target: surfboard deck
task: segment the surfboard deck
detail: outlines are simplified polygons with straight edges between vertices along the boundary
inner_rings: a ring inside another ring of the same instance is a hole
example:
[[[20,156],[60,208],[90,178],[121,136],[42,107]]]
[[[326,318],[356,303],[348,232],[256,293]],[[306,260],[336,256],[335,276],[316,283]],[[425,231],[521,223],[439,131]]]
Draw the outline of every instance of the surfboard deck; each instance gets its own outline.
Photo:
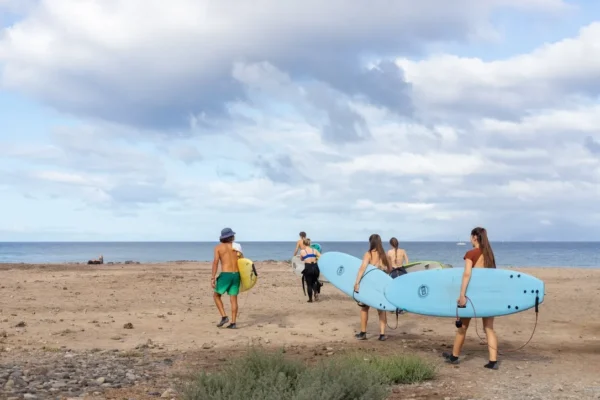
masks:
[[[253,288],[257,281],[257,273],[253,261],[249,259],[245,258],[238,259],[238,267],[240,274],[240,278],[241,282],[240,287],[240,292],[244,292]]]
[[[384,272],[372,265],[368,265],[361,282],[358,293],[354,293],[354,286],[359,269],[362,263],[362,260],[353,256],[339,252],[327,252],[322,254],[319,260],[319,265],[321,272],[329,281],[334,286],[347,295],[362,303],[379,310],[392,311],[398,309],[384,297],[384,288],[394,280]]]
[[[530,275],[517,271],[503,269],[473,268],[471,278],[465,295],[471,299],[473,306],[467,300],[467,307],[458,309],[458,316],[466,318],[473,317],[487,317],[508,315],[528,310],[535,306],[537,295],[539,299],[539,304],[543,303],[545,286],[543,281]],[[456,306],[461,287],[464,268],[447,268],[409,273],[396,278],[385,288],[384,293],[387,300],[399,308],[412,313],[431,316],[444,317],[456,317]]]
[[[451,265],[433,261],[415,261],[404,265],[404,267],[409,273],[418,271],[429,270],[448,268],[452,268]]]

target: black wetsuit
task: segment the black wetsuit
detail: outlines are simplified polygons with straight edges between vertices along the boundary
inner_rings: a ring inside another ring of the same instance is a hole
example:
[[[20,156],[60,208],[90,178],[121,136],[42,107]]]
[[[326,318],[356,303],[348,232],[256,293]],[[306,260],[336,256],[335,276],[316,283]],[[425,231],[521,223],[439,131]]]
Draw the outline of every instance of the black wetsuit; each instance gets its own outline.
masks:
[[[320,271],[317,262],[313,263],[305,263],[305,267],[302,272],[303,278],[302,276],[303,289],[304,291],[304,283],[306,282],[309,300],[307,301],[312,302],[313,300],[313,291],[315,295],[320,294],[320,290],[321,284],[318,279],[320,275]],[[316,253],[308,253],[308,249],[306,250],[307,254],[303,257],[302,255],[301,257],[302,262],[308,258],[316,258]]]

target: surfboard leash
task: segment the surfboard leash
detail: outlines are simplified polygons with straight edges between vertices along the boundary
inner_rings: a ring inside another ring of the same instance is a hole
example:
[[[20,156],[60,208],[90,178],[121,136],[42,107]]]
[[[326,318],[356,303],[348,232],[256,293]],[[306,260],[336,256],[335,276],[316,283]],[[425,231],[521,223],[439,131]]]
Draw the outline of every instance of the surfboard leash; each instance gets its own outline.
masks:
[[[395,310],[396,318],[396,327],[392,328],[388,323],[386,317],[386,325],[389,329],[394,330],[398,329],[399,321],[399,316],[402,312],[404,310],[397,309]],[[359,286],[365,276],[371,272],[377,270],[377,268],[375,268],[368,271],[362,275],[359,281]],[[361,304],[354,296],[356,292],[353,290],[352,296],[353,300],[357,303],[357,305],[361,306]]]
[[[535,305],[535,321],[533,329],[530,338],[521,346],[515,349],[504,351],[506,352],[500,352],[500,350],[489,345],[489,342],[487,345],[492,349],[498,352],[498,355],[503,355],[507,353],[515,352],[522,349],[529,344],[533,337],[535,333],[537,327],[539,315],[539,296],[536,296]],[[477,314],[473,303],[469,297],[465,295],[465,297],[471,305],[473,312],[475,320],[475,325],[476,333],[479,339],[483,341],[484,339],[480,335],[478,331]],[[464,308],[457,305],[456,309],[457,327],[458,328],[463,325],[458,315],[458,308]],[[487,337],[485,339],[487,342]]]

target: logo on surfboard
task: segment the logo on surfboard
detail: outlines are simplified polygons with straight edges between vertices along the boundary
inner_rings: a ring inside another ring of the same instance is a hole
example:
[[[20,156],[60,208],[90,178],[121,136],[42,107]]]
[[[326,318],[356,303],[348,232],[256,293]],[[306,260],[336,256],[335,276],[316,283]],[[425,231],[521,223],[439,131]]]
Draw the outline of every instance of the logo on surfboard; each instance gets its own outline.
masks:
[[[344,268],[343,266],[339,266],[337,270],[337,275],[340,276],[344,273]]]
[[[418,289],[418,293],[419,297],[423,298],[428,296],[429,292],[429,289],[427,285],[422,284]]]

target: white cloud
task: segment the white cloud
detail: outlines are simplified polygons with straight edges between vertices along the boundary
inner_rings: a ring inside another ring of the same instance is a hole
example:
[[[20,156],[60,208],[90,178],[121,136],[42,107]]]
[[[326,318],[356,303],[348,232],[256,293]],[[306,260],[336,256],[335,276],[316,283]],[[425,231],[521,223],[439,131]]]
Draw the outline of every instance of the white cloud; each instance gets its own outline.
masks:
[[[580,105],[572,108],[541,110],[534,114],[526,115],[521,119],[517,121],[509,121],[490,118],[482,118],[475,129],[480,132],[494,134],[494,133],[511,135],[516,139],[522,138],[529,139],[534,136],[541,137],[548,133],[565,133],[576,132],[586,134],[596,134],[600,125],[600,104],[593,104],[591,105]]]
[[[33,179],[34,178],[52,182],[69,184],[78,185],[84,186],[90,184],[90,179],[78,174],[70,173],[66,173],[55,171],[40,171],[32,174]]]
[[[600,93],[600,21],[581,28],[578,36],[542,46],[530,53],[518,55],[503,60],[485,61],[478,58],[461,57],[449,54],[433,55],[423,60],[415,61],[405,58],[397,58],[397,63],[404,71],[415,92],[415,100],[423,113],[445,115],[449,113],[461,111],[473,115],[527,115],[533,109],[545,109],[551,107],[576,104],[584,98],[595,99]],[[497,128],[502,129],[502,125],[498,124]]]
[[[175,0],[166,7],[164,2],[47,0],[0,36],[1,84],[84,120],[77,126],[57,128],[41,142],[13,139],[0,147],[1,184],[29,193],[83,200],[86,206],[126,213],[153,212],[168,227],[170,217],[209,230],[230,218],[262,238],[276,238],[283,232],[310,225],[331,239],[353,238],[374,226],[389,233],[409,227],[412,238],[459,238],[475,225],[487,225],[503,236],[530,235],[529,225],[538,229],[535,237],[558,235],[565,218],[583,226],[600,198],[600,151],[596,151],[600,111],[597,100],[600,89],[600,24],[585,26],[577,37],[543,45],[533,52],[491,61],[448,54],[420,54],[433,42],[482,40],[495,32],[488,16],[499,6],[555,13],[565,12],[565,3],[555,0],[422,1],[326,2],[210,2]],[[398,68],[380,55],[396,55]]]
[[[436,0],[427,0],[416,3],[408,0],[359,2],[333,1],[286,1],[264,0],[253,4],[229,0],[216,2],[191,0],[173,0],[166,7],[164,1],[154,0],[107,1],[41,0],[26,18],[6,30],[0,39],[0,61],[3,65],[2,85],[24,91],[67,111],[130,123],[181,125],[193,115],[223,111],[223,103],[239,96],[242,89],[229,79],[230,71],[236,62],[267,62],[292,72],[294,76],[310,76],[328,80],[336,87],[351,92],[361,92],[372,97],[389,89],[376,85],[379,74],[360,76],[360,59],[364,53],[381,54],[418,51],[427,42],[461,40],[480,36],[489,30],[488,16],[498,7],[527,8],[537,11],[554,12],[566,4],[557,0],[501,0],[440,2]]]

